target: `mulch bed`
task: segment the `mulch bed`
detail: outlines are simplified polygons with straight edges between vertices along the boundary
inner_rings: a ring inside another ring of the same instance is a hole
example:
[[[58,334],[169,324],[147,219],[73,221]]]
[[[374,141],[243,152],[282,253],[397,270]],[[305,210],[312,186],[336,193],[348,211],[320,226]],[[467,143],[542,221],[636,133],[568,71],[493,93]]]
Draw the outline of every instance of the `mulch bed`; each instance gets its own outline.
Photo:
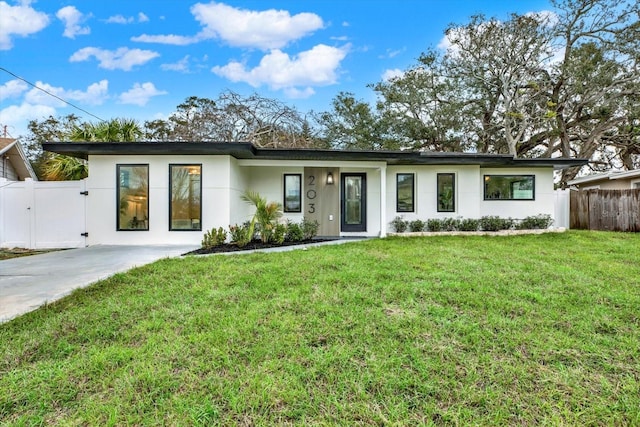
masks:
[[[293,242],[285,242],[281,244],[269,243],[263,243],[259,240],[255,240],[243,247],[240,247],[235,244],[225,244],[206,249],[202,248],[191,251],[182,255],[198,255],[219,253],[232,252],[238,252],[252,250],[256,250],[290,246],[298,246],[308,244],[334,240],[336,239],[312,239],[308,240]]]

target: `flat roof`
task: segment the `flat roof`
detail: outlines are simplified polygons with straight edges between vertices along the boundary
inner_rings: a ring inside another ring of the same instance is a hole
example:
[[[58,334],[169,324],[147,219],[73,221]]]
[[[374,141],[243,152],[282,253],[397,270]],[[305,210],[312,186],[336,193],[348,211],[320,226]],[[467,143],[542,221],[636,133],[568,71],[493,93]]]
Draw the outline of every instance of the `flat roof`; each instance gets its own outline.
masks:
[[[103,142],[48,142],[43,144],[43,150],[84,159],[91,155],[230,155],[237,159],[291,160],[369,161],[383,161],[390,165],[475,165],[501,167],[552,167],[559,169],[575,166],[581,166],[588,163],[588,159],[559,158],[515,158],[511,155],[449,152],[386,151],[382,150],[349,150],[270,148],[259,148],[250,143],[204,142],[137,142],[133,143]]]

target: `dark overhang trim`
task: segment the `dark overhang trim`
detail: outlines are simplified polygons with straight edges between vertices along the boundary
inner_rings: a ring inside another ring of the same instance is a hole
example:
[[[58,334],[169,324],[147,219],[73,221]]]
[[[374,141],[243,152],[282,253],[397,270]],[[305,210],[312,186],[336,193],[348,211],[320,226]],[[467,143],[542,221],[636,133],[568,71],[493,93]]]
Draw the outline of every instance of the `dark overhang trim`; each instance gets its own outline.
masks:
[[[589,163],[587,159],[544,158],[529,159],[515,158],[509,155],[493,154],[398,151],[330,150],[314,149],[280,149],[258,148],[250,143],[156,142],[120,143],[86,142],[67,142],[55,143],[43,143],[44,150],[88,160],[88,155],[229,155],[238,159],[337,161],[378,161],[393,165],[479,165],[485,167],[553,167],[557,169],[582,165]]]

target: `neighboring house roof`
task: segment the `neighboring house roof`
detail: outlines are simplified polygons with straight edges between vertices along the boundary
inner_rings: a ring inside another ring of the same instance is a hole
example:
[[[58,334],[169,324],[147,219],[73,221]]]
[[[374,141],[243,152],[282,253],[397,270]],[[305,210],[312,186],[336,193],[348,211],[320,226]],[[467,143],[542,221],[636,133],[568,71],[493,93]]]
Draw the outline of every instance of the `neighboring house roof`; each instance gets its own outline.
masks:
[[[259,148],[250,143],[159,142],[109,143],[94,142],[90,143],[62,142],[64,143],[46,143],[42,145],[45,150],[88,160],[89,155],[198,155],[230,155],[238,159],[291,160],[368,161],[381,161],[391,165],[443,165],[448,164],[465,165],[478,165],[490,167],[520,167],[524,166],[539,167],[547,167],[552,166],[557,169],[575,166],[581,166],[588,163],[588,159],[559,158],[516,158],[510,155],[446,152],[385,151],[302,149]]]
[[[597,174],[581,177],[567,182],[568,185],[578,185],[600,181],[614,180],[635,178],[636,177],[640,177],[640,168],[635,170],[625,171],[614,171],[606,173]]]
[[[9,138],[0,138],[0,159],[7,158],[17,173],[20,181],[26,178],[30,178],[37,181],[37,177],[21,145],[17,140]]]

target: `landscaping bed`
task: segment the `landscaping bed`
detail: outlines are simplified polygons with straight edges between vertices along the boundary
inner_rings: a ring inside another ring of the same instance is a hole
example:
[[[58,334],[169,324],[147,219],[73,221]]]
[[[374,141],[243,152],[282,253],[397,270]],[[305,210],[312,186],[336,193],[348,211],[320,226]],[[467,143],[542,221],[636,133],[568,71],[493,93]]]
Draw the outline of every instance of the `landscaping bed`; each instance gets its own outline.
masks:
[[[282,243],[269,242],[265,243],[259,240],[255,240],[241,247],[234,243],[227,243],[210,247],[203,247],[184,254],[182,255],[200,255],[221,253],[234,252],[239,252],[253,250],[260,250],[280,247],[301,246],[308,244],[317,243],[334,240],[337,239],[306,239],[308,240],[294,241],[286,241]]]

